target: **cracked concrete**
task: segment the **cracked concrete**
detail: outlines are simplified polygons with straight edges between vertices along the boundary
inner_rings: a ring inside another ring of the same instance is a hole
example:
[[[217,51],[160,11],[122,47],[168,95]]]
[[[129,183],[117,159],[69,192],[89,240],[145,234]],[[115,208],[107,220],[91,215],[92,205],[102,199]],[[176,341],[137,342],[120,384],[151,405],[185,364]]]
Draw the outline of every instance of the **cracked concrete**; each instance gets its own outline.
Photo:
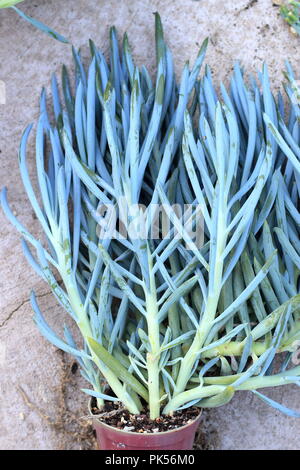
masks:
[[[108,46],[108,29],[114,23],[121,34],[127,30],[138,65],[146,62],[153,70],[155,58],[152,13],[157,10],[161,13],[165,29],[166,38],[175,56],[177,74],[187,59],[194,60],[199,45],[206,36],[210,37],[208,60],[214,71],[214,80],[227,82],[234,60],[240,60],[250,73],[261,67],[263,60],[267,61],[274,87],[280,86],[285,59],[289,58],[294,65],[298,63],[300,39],[290,34],[288,27],[284,24],[271,0],[241,0],[222,2],[218,0],[103,0],[96,2],[89,0],[37,0],[33,2],[27,0],[21,6],[25,12],[45,22],[69,38],[77,47],[82,46],[85,56],[90,36],[106,53]],[[53,326],[59,331],[65,318],[52,296],[45,291],[46,286],[28,266],[22,254],[17,233],[7,222],[1,211],[0,216],[0,359],[1,402],[0,407],[0,449],[74,449],[87,448],[80,436],[87,435],[88,448],[93,448],[94,442],[85,420],[79,421],[80,427],[75,425],[75,417],[86,416],[86,399],[79,389],[82,383],[78,373],[71,374],[72,363],[42,338],[32,322],[32,311],[28,300],[31,288],[37,293],[42,311]],[[7,185],[12,208],[37,237],[41,236],[37,222],[25,197],[18,171],[17,150],[22,130],[30,122],[36,119],[38,112],[38,96],[42,86],[49,87],[51,72],[60,70],[62,62],[70,65],[71,55],[69,47],[52,40],[25,23],[11,10],[0,10],[0,32],[1,48],[0,79],[6,84],[6,105],[0,104],[0,186]],[[201,440],[203,448],[224,449],[299,449],[299,421],[285,417],[265,405],[249,394],[239,394],[226,407],[204,412]],[[298,388],[290,387],[266,392],[273,398],[299,410]],[[30,151],[29,162],[34,157]]]
[[[19,305],[11,311],[8,315],[0,324],[0,328],[1,328],[7,324],[13,317],[16,312],[20,309],[27,303],[31,300],[28,299],[26,300],[25,300]],[[36,295],[36,298],[39,299],[43,297],[51,294],[52,293],[48,291],[44,293]]]

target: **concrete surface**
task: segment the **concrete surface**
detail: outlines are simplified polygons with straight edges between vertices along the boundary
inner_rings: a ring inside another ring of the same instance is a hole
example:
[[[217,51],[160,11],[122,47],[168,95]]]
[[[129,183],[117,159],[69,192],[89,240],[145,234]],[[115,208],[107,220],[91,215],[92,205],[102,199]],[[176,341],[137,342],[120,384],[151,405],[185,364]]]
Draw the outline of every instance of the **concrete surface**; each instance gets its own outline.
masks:
[[[186,59],[195,59],[198,44],[208,35],[211,40],[207,56],[217,81],[228,79],[234,60],[241,60],[247,70],[252,71],[261,66],[264,59],[268,62],[274,87],[280,86],[284,61],[287,57],[296,65],[299,60],[300,38],[293,36],[281,19],[271,0],[234,0],[222,2],[218,0],[103,0],[96,2],[89,0],[72,1],[37,0],[24,2],[21,6],[25,12],[43,21],[71,39],[73,43],[87,51],[87,42],[90,37],[106,52],[109,25],[115,24],[121,33],[127,30],[138,62],[154,66],[153,11],[161,12],[167,40],[173,51],[178,72]],[[72,367],[72,361],[49,344],[40,336],[32,322],[32,312],[27,298],[33,287],[38,295],[42,309],[54,325],[60,325],[62,313],[45,286],[29,268],[21,253],[18,235],[0,213],[0,384],[0,449],[72,449],[93,448],[94,442],[86,419],[76,420],[86,414],[86,398],[78,391],[79,375]],[[25,23],[12,10],[0,10],[0,36],[1,46],[0,79],[6,84],[6,104],[0,104],[0,163],[1,186],[7,185],[12,206],[21,219],[38,234],[39,230],[23,191],[18,172],[17,150],[21,133],[27,123],[36,119],[38,95],[43,84],[48,87],[51,72],[60,69],[62,62],[71,63],[70,47],[52,40]],[[202,448],[225,449],[299,449],[300,420],[286,418],[248,394],[240,394],[228,406],[205,413],[199,441]],[[273,398],[299,409],[299,389],[292,387],[268,392]]]

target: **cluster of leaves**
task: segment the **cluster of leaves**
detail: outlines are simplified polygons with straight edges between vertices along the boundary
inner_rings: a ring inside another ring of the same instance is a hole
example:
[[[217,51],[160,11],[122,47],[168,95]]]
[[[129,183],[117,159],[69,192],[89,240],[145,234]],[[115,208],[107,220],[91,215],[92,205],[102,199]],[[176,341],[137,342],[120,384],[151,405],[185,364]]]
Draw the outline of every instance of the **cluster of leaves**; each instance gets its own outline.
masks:
[[[47,239],[47,246],[35,238],[15,217],[9,207],[4,189],[1,201],[6,215],[22,234],[24,253],[32,267],[50,286],[56,298],[75,322],[82,335],[82,345],[77,345],[69,328],[65,326],[63,340],[51,329],[41,313],[33,293],[31,298],[37,324],[43,335],[54,344],[78,359],[83,375],[94,389],[84,391],[97,398],[100,407],[104,400],[119,400],[134,414],[149,405],[151,417],[196,404],[202,407],[213,407],[227,403],[237,390],[249,390],[283,412],[295,416],[300,414],[271,401],[256,389],[300,382],[300,367],[289,367],[300,334],[299,287],[300,252],[299,247],[299,200],[300,190],[299,105],[295,102],[296,86],[292,71],[288,65],[285,90],[290,101],[286,110],[281,94],[275,99],[271,93],[267,68],[247,85],[241,68],[236,64],[228,91],[222,84],[219,98],[209,69],[198,79],[207,45],[204,41],[192,69],[186,63],[178,85],[175,78],[171,53],[164,41],[160,17],[156,14],[156,46],[157,72],[154,84],[145,66],[138,68],[134,63],[125,34],[120,52],[115,29],[110,31],[110,62],[90,41],[91,61],[87,74],[78,51],[73,49],[75,68],[75,96],[66,67],[62,71],[62,100],[56,77],[52,76],[52,122],[49,117],[44,89],[40,101],[40,115],[36,132],[36,164],[41,206],[31,184],[26,163],[26,148],[32,125],[23,134],[19,155],[21,175],[30,201]],[[203,245],[199,247],[186,229],[186,222],[174,209],[174,204],[183,208],[188,204],[191,209],[189,221],[193,227],[199,219],[199,206],[204,220]],[[153,239],[149,234],[155,215],[151,209],[158,203],[162,205],[170,223],[168,237]],[[118,220],[131,227],[126,237],[120,236],[115,225],[106,237],[101,228],[109,226],[109,207],[116,209]],[[280,371],[274,365],[276,354],[283,352]],[[141,219],[145,227],[145,236],[138,235]]]

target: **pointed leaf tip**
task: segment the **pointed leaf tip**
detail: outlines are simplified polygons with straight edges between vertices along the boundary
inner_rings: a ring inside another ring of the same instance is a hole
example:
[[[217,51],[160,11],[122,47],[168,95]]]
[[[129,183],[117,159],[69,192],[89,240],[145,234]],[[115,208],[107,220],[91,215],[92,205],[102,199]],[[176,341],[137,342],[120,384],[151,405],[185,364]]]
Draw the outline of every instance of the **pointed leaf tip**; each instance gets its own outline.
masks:
[[[155,33],[156,45],[157,65],[164,56],[165,52],[165,46],[163,28],[160,16],[158,12],[155,12]]]

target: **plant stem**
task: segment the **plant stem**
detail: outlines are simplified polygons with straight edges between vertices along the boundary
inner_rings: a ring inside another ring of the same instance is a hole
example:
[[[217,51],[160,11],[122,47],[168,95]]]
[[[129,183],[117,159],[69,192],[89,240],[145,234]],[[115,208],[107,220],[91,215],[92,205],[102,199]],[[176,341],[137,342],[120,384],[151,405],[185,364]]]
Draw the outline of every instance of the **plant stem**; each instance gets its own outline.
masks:
[[[157,419],[160,415],[160,403],[159,380],[159,375],[160,343],[159,332],[158,311],[156,291],[155,280],[152,271],[152,261],[150,253],[148,257],[150,280],[150,292],[145,291],[147,316],[148,334],[151,351],[147,353],[148,384],[149,396],[150,419]]]
[[[227,385],[210,385],[206,386],[200,386],[181,393],[174,397],[166,406],[163,411],[164,414],[170,414],[179,407],[192,400],[204,398],[219,394],[226,389]],[[236,391],[247,390],[254,390],[266,387],[274,387],[293,383],[287,378],[290,376],[297,376],[300,372],[300,366],[299,366],[282,373],[272,376],[259,376],[251,378],[240,385],[236,387]]]
[[[222,255],[226,243],[227,235],[226,227],[227,209],[227,198],[223,199],[223,190],[222,186],[217,190],[216,201],[218,213],[217,222],[217,232],[215,244],[215,254],[213,262],[214,266],[213,275],[209,281],[208,297],[203,317],[199,325],[193,341],[187,353],[182,361],[174,393],[175,396],[184,390],[189,379],[195,362],[198,356],[198,352],[203,345],[211,327],[211,325],[216,315],[220,294],[222,287],[223,264]]]
[[[189,379],[195,362],[197,358],[197,354],[199,350],[202,346],[205,340],[210,329],[211,323],[213,321],[217,307],[218,299],[213,298],[209,298],[207,304],[203,319],[195,335],[195,337],[188,351],[182,361],[176,385],[175,395],[182,392],[184,390]]]
[[[172,338],[180,337],[180,323],[178,305],[174,304],[170,308],[168,312],[168,322],[171,329],[172,334]],[[170,262],[172,275],[175,276],[179,269],[178,264],[178,257],[173,253],[170,257]],[[172,349],[171,356],[173,360],[182,356],[182,349],[180,344]],[[172,366],[172,377],[175,382],[178,376],[180,364],[178,362]]]
[[[245,345],[245,340],[239,342],[233,341],[222,344],[220,346],[204,351],[202,355],[203,358],[212,358],[220,356],[241,356]],[[254,352],[256,356],[260,356],[267,350],[269,346],[264,342],[260,342],[258,341],[253,343],[252,348],[252,352]]]
[[[90,325],[89,319],[81,300],[77,287],[73,272],[67,262],[68,257],[61,247],[60,243],[57,243],[56,250],[59,259],[60,273],[66,289],[70,302],[71,306],[77,317],[77,325],[83,336],[83,337],[88,345],[88,338],[92,338],[93,334]],[[140,411],[135,401],[126,390],[118,378],[104,362],[100,360],[90,347],[90,351],[93,362],[97,365],[101,373],[115,394],[132,414],[138,414]],[[104,401],[101,398],[97,399],[97,403],[100,407],[104,405]]]
[[[134,398],[127,392],[122,384],[113,372],[101,361],[99,359],[93,352],[91,352],[93,360],[107,381],[110,387],[116,396],[120,399],[127,409],[131,414],[139,414],[140,411]]]

